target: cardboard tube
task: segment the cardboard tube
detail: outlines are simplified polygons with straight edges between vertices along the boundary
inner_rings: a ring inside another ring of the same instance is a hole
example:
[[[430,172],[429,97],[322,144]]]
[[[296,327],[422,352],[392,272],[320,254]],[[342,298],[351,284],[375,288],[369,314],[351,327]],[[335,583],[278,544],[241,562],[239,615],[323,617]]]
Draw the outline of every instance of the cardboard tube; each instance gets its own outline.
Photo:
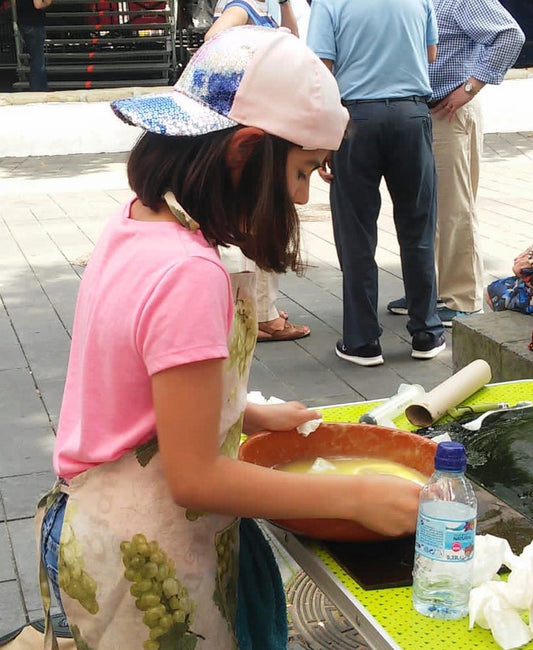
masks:
[[[426,394],[423,400],[413,403],[406,408],[405,415],[411,424],[421,427],[427,427],[444,415],[450,408],[455,407],[490,381],[491,377],[491,369],[488,363],[481,359],[477,359],[466,366],[458,372]]]

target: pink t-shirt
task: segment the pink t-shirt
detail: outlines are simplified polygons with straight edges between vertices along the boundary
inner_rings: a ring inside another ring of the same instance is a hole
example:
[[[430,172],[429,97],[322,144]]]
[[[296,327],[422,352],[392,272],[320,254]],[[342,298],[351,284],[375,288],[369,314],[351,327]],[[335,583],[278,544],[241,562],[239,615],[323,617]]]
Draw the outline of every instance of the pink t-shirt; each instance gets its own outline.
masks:
[[[69,363],[54,453],[54,469],[58,476],[68,479],[95,465],[114,460],[155,435],[155,420],[151,389],[151,375],[174,366],[228,356],[227,342],[233,313],[230,279],[214,248],[207,243],[200,231],[191,232],[176,222],[146,222],[129,219],[132,200],[108,224],[92,254],[81,282],[75,315]]]

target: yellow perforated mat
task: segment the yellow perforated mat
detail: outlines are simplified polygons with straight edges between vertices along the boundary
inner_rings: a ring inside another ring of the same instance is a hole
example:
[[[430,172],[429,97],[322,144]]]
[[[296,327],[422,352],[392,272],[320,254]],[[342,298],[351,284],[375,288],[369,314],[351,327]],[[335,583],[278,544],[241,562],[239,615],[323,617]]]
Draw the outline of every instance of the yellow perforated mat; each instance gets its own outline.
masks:
[[[482,388],[469,398],[457,406],[462,406],[498,402],[508,402],[511,407],[519,401],[533,401],[533,377],[532,379],[498,384],[490,384]],[[378,400],[374,402],[364,402],[324,407],[320,409],[324,421],[331,422],[357,422],[360,416],[384,400]],[[417,428],[410,424],[404,414],[394,420],[395,425],[399,428],[407,431],[411,431]],[[451,418],[444,417],[439,422],[443,422]]]
[[[330,555],[319,543],[309,542],[311,548],[327,567],[369,612],[403,650],[477,650],[488,650],[501,648],[493,639],[491,632],[476,626],[473,630],[468,630],[468,618],[457,621],[439,621],[425,617],[414,611],[411,602],[411,587],[405,587],[365,591],[336,563]],[[512,405],[521,400],[533,400],[533,380],[487,385],[461,404],[466,405],[505,401]],[[335,422],[357,422],[361,414],[367,411],[380,401],[326,407],[321,409],[324,421]],[[414,429],[403,415],[394,421],[397,426],[406,430]],[[529,642],[521,650],[533,650],[533,642]]]

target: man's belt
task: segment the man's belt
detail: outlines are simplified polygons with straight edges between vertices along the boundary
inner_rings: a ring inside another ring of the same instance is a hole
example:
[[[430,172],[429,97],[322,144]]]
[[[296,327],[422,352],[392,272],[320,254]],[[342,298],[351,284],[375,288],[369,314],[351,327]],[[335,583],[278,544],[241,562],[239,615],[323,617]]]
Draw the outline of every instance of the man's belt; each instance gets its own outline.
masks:
[[[400,102],[411,101],[418,102],[427,103],[426,97],[422,96],[410,95],[412,96],[387,98],[367,99],[347,100],[343,100],[343,104],[347,106],[355,104],[370,103],[387,103]]]

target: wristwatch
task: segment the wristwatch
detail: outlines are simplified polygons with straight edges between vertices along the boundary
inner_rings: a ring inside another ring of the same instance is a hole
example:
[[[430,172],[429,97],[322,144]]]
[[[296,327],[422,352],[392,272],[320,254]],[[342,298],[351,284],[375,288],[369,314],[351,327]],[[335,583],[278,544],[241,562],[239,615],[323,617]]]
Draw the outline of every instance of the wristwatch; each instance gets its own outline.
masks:
[[[464,84],[464,91],[473,96],[475,96],[479,91],[474,88],[472,84],[468,79]]]

